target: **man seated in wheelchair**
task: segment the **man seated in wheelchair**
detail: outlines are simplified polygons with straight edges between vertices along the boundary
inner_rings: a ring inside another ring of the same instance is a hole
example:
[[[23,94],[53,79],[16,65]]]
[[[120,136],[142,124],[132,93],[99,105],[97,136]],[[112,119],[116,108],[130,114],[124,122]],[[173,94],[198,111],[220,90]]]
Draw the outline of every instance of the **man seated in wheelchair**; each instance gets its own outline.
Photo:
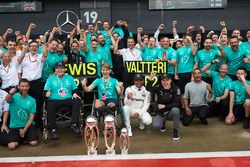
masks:
[[[105,63],[103,63],[101,69],[102,77],[100,78],[95,79],[92,84],[87,87],[86,84],[86,80],[82,80],[82,87],[85,92],[89,92],[93,90],[93,89],[97,87],[98,93],[98,99],[95,100],[95,109],[100,110],[105,109],[103,110],[110,109],[113,111],[113,110],[118,104],[118,95],[120,95],[122,93],[123,89],[123,83],[118,81],[117,79],[111,77],[110,74],[112,71],[109,64]]]
[[[47,100],[46,104],[48,123],[48,127],[51,133],[51,139],[58,139],[59,137],[58,132],[57,134],[56,117],[56,112],[62,108],[64,107],[68,107],[72,109],[72,118],[71,127],[70,127],[72,132],[77,134],[80,133],[80,123],[79,123],[81,99],[78,95],[78,89],[76,84],[72,76],[68,75],[65,74],[65,67],[63,63],[57,63],[55,66],[55,73],[51,76],[50,76],[46,82],[44,89],[44,93]]]

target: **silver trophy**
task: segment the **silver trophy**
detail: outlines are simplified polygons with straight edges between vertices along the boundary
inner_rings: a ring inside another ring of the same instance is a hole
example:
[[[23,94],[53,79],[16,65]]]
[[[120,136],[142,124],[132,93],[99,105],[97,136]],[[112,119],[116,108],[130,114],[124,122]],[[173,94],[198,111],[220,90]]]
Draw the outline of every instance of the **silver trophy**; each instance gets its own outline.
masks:
[[[119,145],[120,143],[121,154],[124,155],[128,154],[128,151],[130,144],[128,133],[128,132],[126,128],[123,128],[121,131]]]
[[[86,124],[84,132],[85,139],[85,143],[87,148],[87,154],[93,156],[97,155],[97,150],[99,142],[99,135],[98,122],[96,118],[92,116],[88,116],[86,120]]]
[[[115,155],[115,148],[116,136],[116,132],[115,125],[114,116],[110,115],[106,115],[108,116],[105,116],[104,121],[105,126],[104,133],[105,144],[107,149],[106,150],[106,155]]]

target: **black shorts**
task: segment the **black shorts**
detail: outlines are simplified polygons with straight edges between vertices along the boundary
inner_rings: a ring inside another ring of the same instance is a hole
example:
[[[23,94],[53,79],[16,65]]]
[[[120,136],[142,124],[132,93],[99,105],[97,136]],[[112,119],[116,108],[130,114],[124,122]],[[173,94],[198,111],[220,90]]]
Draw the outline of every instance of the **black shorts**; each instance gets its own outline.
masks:
[[[21,128],[16,128],[10,129],[9,134],[9,143],[13,142],[17,142],[19,143],[25,141],[29,142],[34,141],[38,141],[39,139],[38,135],[36,131],[36,129],[34,125],[31,125],[27,131],[24,137],[25,138],[21,138],[19,134],[19,129],[23,129]]]
[[[115,99],[113,98],[109,98],[103,101],[104,100],[102,100],[104,103],[106,107],[109,103],[115,103],[116,106],[118,103],[119,102]]]
[[[184,94],[186,84],[190,82],[191,80],[192,73],[190,72],[186,73],[181,73],[179,74],[178,87],[180,88],[181,92],[181,94]]]
[[[236,119],[237,120],[242,121],[245,117],[245,110],[243,104],[236,104],[235,106],[234,104],[233,111],[234,115]]]

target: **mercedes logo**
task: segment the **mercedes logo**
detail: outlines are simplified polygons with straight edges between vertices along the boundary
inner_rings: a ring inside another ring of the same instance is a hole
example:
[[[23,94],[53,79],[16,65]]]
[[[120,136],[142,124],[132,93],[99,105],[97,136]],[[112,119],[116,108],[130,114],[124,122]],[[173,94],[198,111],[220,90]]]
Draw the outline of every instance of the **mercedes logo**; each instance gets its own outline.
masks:
[[[76,27],[77,20],[79,19],[78,15],[74,12],[69,10],[65,10],[58,14],[58,15],[56,19],[57,26],[61,28],[61,30],[65,33],[70,33],[74,27]]]

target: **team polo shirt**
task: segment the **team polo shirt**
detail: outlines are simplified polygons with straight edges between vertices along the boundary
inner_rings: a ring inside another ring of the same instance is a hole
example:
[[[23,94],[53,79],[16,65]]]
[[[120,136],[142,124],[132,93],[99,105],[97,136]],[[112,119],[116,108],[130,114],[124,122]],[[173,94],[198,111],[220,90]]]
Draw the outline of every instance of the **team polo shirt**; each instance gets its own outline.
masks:
[[[48,52],[48,55],[45,62],[44,62],[42,70],[42,82],[46,82],[46,81],[50,74],[51,75],[53,72],[53,68],[54,68],[56,63],[61,62],[63,62],[64,58],[66,58],[66,55],[58,55],[58,53],[56,52]]]
[[[37,54],[33,56],[32,57],[31,53],[26,53],[24,58],[21,64],[22,74],[22,78],[25,78],[30,81],[36,80],[41,78],[42,73],[43,61],[45,61],[46,60],[42,58],[42,54]]]
[[[117,93],[116,88],[118,85],[118,80],[114,78],[110,77],[108,81],[106,81],[102,78],[99,78],[95,79],[93,83],[92,84],[93,86],[98,88],[98,99],[102,100],[104,94],[106,97],[106,99],[111,99],[109,98],[116,99],[117,99]]]
[[[99,31],[101,35],[102,34],[104,36],[106,43],[112,45],[112,41],[110,36],[109,35],[108,36],[109,32],[105,30],[101,30]]]
[[[212,88],[213,100],[216,100],[217,97],[220,97],[224,95],[225,90],[229,90],[229,85],[232,81],[232,80],[227,74],[223,80],[220,76],[220,73],[215,71],[210,71],[210,75],[212,79],[212,86],[213,84]]]
[[[250,57],[250,42],[241,42],[243,43],[239,46],[243,48],[243,50],[247,51],[246,52],[246,57]],[[248,72],[249,70],[250,72],[250,63],[247,63],[243,62],[244,66]]]
[[[210,51],[205,51],[204,49],[199,51],[198,51],[197,55],[195,57],[195,63],[198,63],[198,68],[201,69],[207,65],[207,64],[216,59],[217,55],[219,54],[218,50],[212,49],[208,50]],[[209,70],[214,71],[216,70],[216,64],[212,64],[209,69]],[[204,77],[208,77],[208,75],[206,73],[202,72],[202,76]]]
[[[99,51],[102,53],[103,60],[104,62],[109,64],[112,69],[113,67],[112,59],[111,50],[111,45],[110,45],[106,43],[102,46],[100,43],[98,46]]]
[[[190,46],[183,46],[176,51],[178,63],[178,73],[185,73],[192,72],[194,65],[194,56],[192,54],[192,47]]]
[[[2,122],[2,115],[4,111],[9,111],[9,105],[6,101],[5,99],[7,94],[6,92],[0,89],[0,122]]]
[[[234,100],[234,104],[243,104],[248,95],[246,91],[246,88],[243,83],[241,83],[237,80],[230,83],[232,84],[229,85],[229,89],[230,91],[234,91],[235,96]],[[248,85],[250,85],[250,81],[246,81]]]
[[[123,61],[142,61],[141,52],[140,50],[136,49],[135,48],[131,50],[130,48],[122,48],[124,49],[120,49],[119,51],[123,58]]]
[[[2,65],[4,64],[0,65],[0,77],[2,81],[2,84],[1,89],[3,89],[7,88],[11,86],[17,86],[19,82],[18,75],[19,67],[19,63],[18,65],[17,59],[12,59],[11,63],[5,67]]]
[[[101,66],[103,59],[103,54],[99,51],[101,50],[96,49],[98,50],[94,52],[91,47],[88,49],[88,52],[85,52],[86,58],[86,62],[93,62],[97,63],[97,72],[98,76],[101,76]]]
[[[44,89],[45,91],[49,91],[51,92],[51,96],[47,99],[50,100],[63,100],[67,99],[72,98],[72,91],[76,89],[77,89],[76,83],[75,82],[72,76],[68,75],[64,75],[64,76],[60,78],[56,75],[51,75],[47,80]]]
[[[115,28],[113,31],[113,33],[118,33],[121,38],[125,37],[124,36],[124,33],[122,29],[123,28],[117,27],[119,28]],[[129,37],[133,37],[133,33],[129,31]]]
[[[225,48],[225,51],[228,64],[228,74],[235,75],[236,75],[237,70],[242,64],[243,66],[243,57],[244,59],[246,55],[246,51],[243,48],[239,46],[237,51],[233,51],[230,47]]]
[[[140,50],[142,51],[142,57],[143,61],[154,61],[160,56],[160,52],[159,48],[153,47],[155,48],[149,48],[148,46],[144,46],[144,49]]]
[[[172,48],[170,47],[166,49],[162,48],[160,48],[160,53],[158,57],[158,59],[162,59],[161,60],[163,59],[163,55],[166,54],[167,60],[173,61],[171,60],[177,60],[177,58],[176,51]],[[168,74],[174,74],[174,67],[176,66],[168,64]]]
[[[97,34],[95,33],[87,33],[86,38],[87,42],[86,40],[87,46],[91,46],[91,37],[93,36],[97,36]]]
[[[35,99],[28,95],[24,98],[19,94],[21,93],[16,93],[12,96],[12,100],[9,104],[10,119],[10,123],[9,127],[12,128],[18,128],[25,127],[26,123],[27,123],[30,117],[30,114],[35,114],[36,112],[36,103]],[[34,121],[32,122],[33,126],[35,124]]]

